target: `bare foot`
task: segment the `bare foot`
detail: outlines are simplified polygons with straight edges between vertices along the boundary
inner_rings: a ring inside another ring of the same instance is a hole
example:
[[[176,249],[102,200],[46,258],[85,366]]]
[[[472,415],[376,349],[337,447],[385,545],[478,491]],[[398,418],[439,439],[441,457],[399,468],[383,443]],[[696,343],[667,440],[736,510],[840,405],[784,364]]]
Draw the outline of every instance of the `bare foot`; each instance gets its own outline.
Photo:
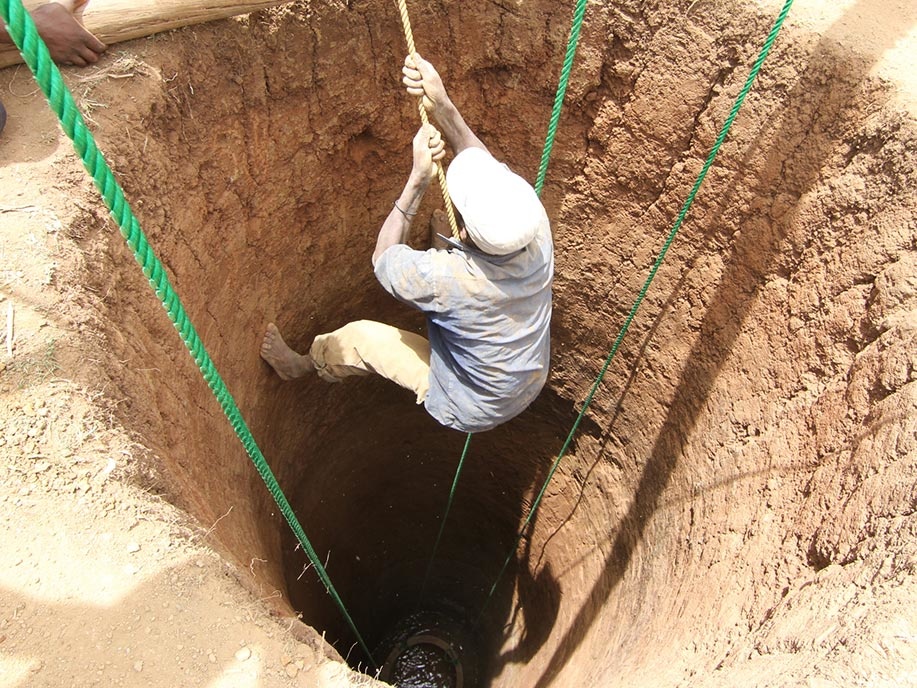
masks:
[[[260,351],[261,356],[275,371],[282,380],[290,380],[298,378],[315,369],[311,359],[308,355],[301,355],[292,350],[284,341],[278,329],[274,324],[270,323],[267,328]]]
[[[451,230],[446,213],[440,209],[436,209],[430,219],[430,242],[431,248],[444,250],[450,246],[439,235],[447,237],[451,237]]]

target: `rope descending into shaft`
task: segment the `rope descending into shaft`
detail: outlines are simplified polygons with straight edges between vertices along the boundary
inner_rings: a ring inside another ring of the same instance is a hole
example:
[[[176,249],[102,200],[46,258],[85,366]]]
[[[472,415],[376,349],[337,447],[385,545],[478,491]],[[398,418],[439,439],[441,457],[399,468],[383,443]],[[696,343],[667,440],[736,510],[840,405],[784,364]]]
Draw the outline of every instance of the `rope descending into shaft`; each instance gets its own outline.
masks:
[[[446,523],[454,498],[458,482],[471,440],[472,434],[468,432],[462,453],[453,480],[445,511],[428,564],[421,588],[419,599],[419,603],[423,602],[433,565],[445,527]]]
[[[373,662],[372,656],[330,580],[327,573],[283,493],[231,395],[186,313],[159,260],[150,246],[117,181],[94,140],[33,22],[20,0],[0,0],[0,12],[9,29],[9,33],[30,69],[87,170],[91,175],[120,231],[202,374],[278,506],[303,548],[327,590],[336,603],[369,660]]]
[[[577,0],[562,69],[550,119],[539,170],[534,188],[538,196],[541,196],[560,116],[563,103],[576,51],[588,0]]]
[[[459,233],[452,201],[448,191],[444,167],[438,162],[434,162],[443,198],[445,209],[452,234],[454,239],[459,240]],[[415,44],[407,9],[406,0],[398,0],[399,9],[409,54],[414,55],[416,51]],[[429,118],[423,103],[422,96],[418,101],[419,114],[423,125],[430,125]]]
[[[587,5],[587,0],[577,0],[574,11],[563,63],[546,135],[542,156],[534,187],[537,195],[541,197],[567,87],[576,52]],[[525,520],[514,543],[483,604],[475,623],[480,623],[486,609],[508,565],[518,548],[519,543],[545,491],[584,415],[614,353],[612,353],[603,369],[566,440]]]
[[[455,473],[445,511],[441,521],[439,530],[428,564],[418,600],[418,604],[422,603],[432,568],[451,508],[455,492],[470,444],[472,433],[468,433],[461,457]],[[447,216],[453,238],[459,241],[459,232],[456,220],[452,201],[448,191],[445,173],[442,165],[437,162],[435,164]],[[416,48],[407,8],[406,0],[398,0],[399,11],[409,54],[416,55]],[[429,124],[429,118],[421,96],[418,100],[418,108],[421,121],[425,125]]]
[[[794,0],[787,0],[784,5],[763,45],[761,50],[714,144],[711,149],[699,175],[680,211],[675,222],[612,347],[587,397],[579,414],[529,511],[512,548],[494,582],[475,623],[480,622],[486,608],[495,591],[498,584],[515,553],[526,529],[529,525],[553,476],[568,448],[607,371],[653,280],[686,216],[703,181],[731,127],[738,112],[774,42]]]

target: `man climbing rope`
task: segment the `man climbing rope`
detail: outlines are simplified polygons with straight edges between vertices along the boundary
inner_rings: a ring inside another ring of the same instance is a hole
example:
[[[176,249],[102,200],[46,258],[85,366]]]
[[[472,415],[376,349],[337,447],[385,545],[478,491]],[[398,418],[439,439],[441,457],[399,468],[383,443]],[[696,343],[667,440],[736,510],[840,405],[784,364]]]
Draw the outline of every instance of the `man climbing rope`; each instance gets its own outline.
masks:
[[[406,184],[380,230],[372,258],[376,277],[389,294],[426,314],[429,339],[378,322],[357,321],[314,339],[309,354],[301,355],[287,347],[274,323],[268,326],[260,352],[282,379],[298,378],[313,370],[328,381],[375,372],[413,391],[429,413],[444,426],[467,432],[486,431],[518,415],[535,399],[545,383],[548,374],[553,246],[548,217],[532,186],[495,159],[461,117],[433,66],[416,54],[405,59],[402,79],[410,96],[420,97],[428,113],[436,120],[455,155],[446,175],[449,192],[464,221],[460,242],[440,237],[448,247],[417,251],[405,244],[415,214],[445,152],[442,137],[433,127],[423,126],[413,139],[413,168]]]
[[[35,6],[34,1],[25,3],[40,35],[46,44],[53,60],[60,64],[82,66],[95,63],[108,47],[82,26],[79,19],[89,0],[56,0]],[[0,23],[0,45],[12,45],[12,40],[4,27]],[[0,101],[0,131],[3,130],[6,120],[6,111]]]

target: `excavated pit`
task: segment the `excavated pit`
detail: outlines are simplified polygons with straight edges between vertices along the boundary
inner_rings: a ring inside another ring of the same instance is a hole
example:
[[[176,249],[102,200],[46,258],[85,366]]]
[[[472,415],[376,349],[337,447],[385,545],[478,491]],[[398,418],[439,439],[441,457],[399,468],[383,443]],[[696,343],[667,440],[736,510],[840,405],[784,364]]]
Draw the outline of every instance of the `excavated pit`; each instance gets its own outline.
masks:
[[[792,22],[781,36],[559,470],[529,533],[473,635],[479,686],[731,685],[763,674],[800,686],[808,677],[863,676],[896,669],[909,650],[891,643],[884,656],[861,652],[909,614],[915,556],[914,291],[908,285],[914,273],[914,124],[870,73],[879,53],[853,50],[829,30],[819,36]],[[377,379],[281,383],[257,357],[265,324],[276,321],[292,346],[305,349],[315,334],[366,317],[423,332],[423,322],[376,285],[369,261],[376,232],[409,172],[416,111],[397,81],[404,50],[397,14],[388,1],[308,4],[177,32],[137,47],[148,76],[107,85],[118,111],[97,113],[100,140],[197,327],[360,631],[374,649],[417,608],[474,618],[740,88],[775,15],[773,6],[620,1],[591,3],[544,194],[557,244],[552,373],[547,389],[525,414],[497,430],[475,436],[424,601],[418,595],[464,437],[440,427],[402,390]],[[212,533],[252,589],[286,616],[298,613],[355,664],[365,661],[272,501],[118,237],[87,238],[88,276],[108,328],[109,374],[135,429],[160,458],[169,494],[206,527],[223,517]],[[533,180],[570,24],[566,4],[543,1],[502,3],[418,2],[411,12],[419,48],[438,68],[466,119],[499,157]],[[422,246],[428,215],[439,201],[431,190],[411,241]],[[889,24],[889,47],[909,29]]]

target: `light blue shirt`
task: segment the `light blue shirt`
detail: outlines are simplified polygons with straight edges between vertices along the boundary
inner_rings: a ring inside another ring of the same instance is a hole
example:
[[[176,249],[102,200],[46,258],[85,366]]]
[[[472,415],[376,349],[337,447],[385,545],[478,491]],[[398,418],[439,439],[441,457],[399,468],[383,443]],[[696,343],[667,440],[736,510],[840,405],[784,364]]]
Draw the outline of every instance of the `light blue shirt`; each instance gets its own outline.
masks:
[[[397,299],[426,313],[431,348],[430,389],[424,404],[428,412],[443,425],[465,432],[477,432],[490,429],[520,414],[536,397],[547,380],[550,351],[551,286],[553,275],[553,245],[549,222],[545,215],[534,240],[527,247],[506,256],[492,256],[451,241],[451,249],[418,251],[403,244],[391,246],[376,260],[375,273],[382,286]]]

